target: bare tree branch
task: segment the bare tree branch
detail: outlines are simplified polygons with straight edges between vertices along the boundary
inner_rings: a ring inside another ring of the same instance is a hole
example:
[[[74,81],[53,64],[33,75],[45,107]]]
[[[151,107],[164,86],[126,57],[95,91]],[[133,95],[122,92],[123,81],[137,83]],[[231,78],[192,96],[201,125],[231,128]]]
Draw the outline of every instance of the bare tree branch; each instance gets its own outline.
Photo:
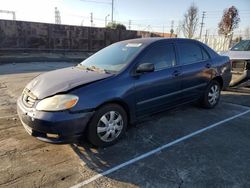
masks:
[[[182,26],[182,30],[185,37],[189,38],[193,38],[194,35],[196,31],[199,18],[198,17],[198,9],[196,5],[194,4],[192,4],[184,15],[184,18]]]

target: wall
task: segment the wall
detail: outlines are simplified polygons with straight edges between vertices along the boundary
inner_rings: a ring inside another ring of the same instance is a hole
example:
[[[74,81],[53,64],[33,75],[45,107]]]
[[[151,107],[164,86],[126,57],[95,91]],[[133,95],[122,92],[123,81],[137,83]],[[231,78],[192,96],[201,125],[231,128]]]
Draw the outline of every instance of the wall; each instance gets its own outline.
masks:
[[[30,22],[19,21],[5,20],[0,20],[0,51],[31,50],[51,50],[92,51],[96,51],[108,45],[121,40],[136,38],[141,37],[149,37],[153,35],[147,32],[143,32],[123,30],[114,30],[102,28],[95,28],[78,26],[62,25],[51,24]]]

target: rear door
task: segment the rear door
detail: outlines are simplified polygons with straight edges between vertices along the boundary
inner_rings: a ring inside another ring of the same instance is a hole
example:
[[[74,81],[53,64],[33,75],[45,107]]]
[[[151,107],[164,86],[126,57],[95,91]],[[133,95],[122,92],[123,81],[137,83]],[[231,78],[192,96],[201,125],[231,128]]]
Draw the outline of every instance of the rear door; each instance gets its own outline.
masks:
[[[178,50],[179,62],[182,67],[182,73],[181,77],[182,81],[182,85],[181,85],[183,97],[184,100],[191,100],[195,99],[203,93],[212,76],[212,65],[211,60],[208,54],[205,50],[200,44],[196,42],[189,41],[187,42],[181,42],[177,43]]]
[[[175,48],[172,43],[164,42],[158,42],[149,48],[139,61],[136,67],[140,64],[145,63],[153,63],[155,67],[155,71],[153,72],[141,74],[141,75],[134,77],[135,88],[136,94],[136,106],[137,116],[143,116],[149,113],[160,111],[178,102],[181,96],[180,92],[181,86],[181,81],[180,77],[181,67],[176,65],[176,59]]]

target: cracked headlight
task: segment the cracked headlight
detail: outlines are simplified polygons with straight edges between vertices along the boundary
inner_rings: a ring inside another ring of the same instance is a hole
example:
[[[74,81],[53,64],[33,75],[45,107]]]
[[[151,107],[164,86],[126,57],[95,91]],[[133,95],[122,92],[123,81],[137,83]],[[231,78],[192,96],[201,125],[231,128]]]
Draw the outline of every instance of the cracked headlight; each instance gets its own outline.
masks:
[[[56,95],[52,97],[46,98],[42,100],[37,104],[36,109],[40,111],[59,111],[69,109],[73,107],[77,104],[79,98],[77,96],[68,94],[62,94],[60,95]]]

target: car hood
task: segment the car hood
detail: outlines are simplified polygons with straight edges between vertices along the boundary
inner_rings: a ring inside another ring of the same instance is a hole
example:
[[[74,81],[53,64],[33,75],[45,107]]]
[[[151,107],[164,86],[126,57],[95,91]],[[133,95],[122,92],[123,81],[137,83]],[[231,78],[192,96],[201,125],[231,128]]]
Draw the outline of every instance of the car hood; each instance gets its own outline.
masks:
[[[33,79],[26,87],[29,90],[39,99],[43,99],[44,98],[55,94],[58,93],[67,91],[81,85],[87,84],[100,80],[107,78],[113,75],[114,74],[109,74],[91,71],[84,70],[77,67],[68,67],[70,68],[65,68],[48,72],[40,75]]]
[[[250,51],[228,51],[221,54],[222,55],[230,56],[228,57],[232,60],[241,60],[250,59]]]

